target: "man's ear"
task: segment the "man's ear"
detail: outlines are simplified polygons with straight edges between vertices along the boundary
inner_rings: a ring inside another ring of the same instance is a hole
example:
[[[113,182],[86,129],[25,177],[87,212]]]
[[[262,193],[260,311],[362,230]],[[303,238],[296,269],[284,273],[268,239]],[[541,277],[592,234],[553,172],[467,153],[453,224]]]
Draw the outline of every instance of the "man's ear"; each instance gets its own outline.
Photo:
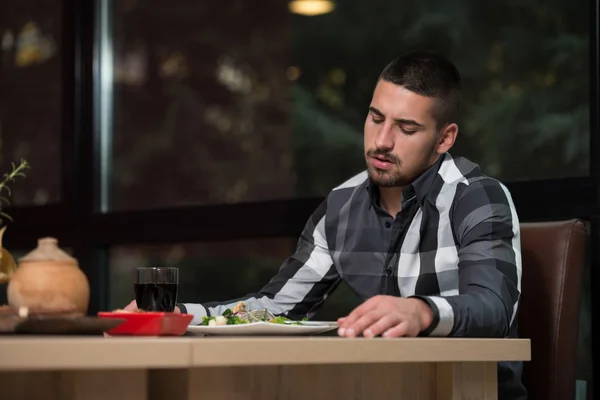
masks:
[[[437,141],[436,151],[438,154],[442,154],[448,152],[453,146],[457,136],[459,129],[457,123],[451,123],[444,128],[439,135],[438,142]]]

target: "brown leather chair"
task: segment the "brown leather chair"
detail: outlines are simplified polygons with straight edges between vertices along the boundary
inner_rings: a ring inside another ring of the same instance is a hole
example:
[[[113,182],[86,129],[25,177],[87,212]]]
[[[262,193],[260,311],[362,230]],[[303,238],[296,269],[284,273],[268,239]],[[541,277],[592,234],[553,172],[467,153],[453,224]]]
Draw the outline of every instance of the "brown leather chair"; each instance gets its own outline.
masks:
[[[529,393],[528,400],[570,400],[575,398],[576,366],[580,303],[583,270],[587,245],[587,229],[583,222],[578,220],[556,222],[530,223],[521,223],[522,277],[522,292],[519,315],[519,337],[531,339],[531,361],[524,364],[523,381]]]

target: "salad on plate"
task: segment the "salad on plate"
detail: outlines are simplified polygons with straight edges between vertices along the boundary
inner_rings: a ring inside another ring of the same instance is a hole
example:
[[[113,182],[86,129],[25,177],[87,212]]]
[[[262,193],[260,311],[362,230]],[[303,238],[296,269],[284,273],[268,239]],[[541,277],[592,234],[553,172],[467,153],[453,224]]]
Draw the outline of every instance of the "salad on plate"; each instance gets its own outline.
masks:
[[[302,325],[302,321],[308,321],[307,317],[300,321],[295,321],[283,316],[276,316],[267,310],[263,309],[248,311],[245,303],[240,302],[232,309],[227,309],[220,316],[203,317],[202,321],[199,325],[206,326],[215,326],[236,325],[263,322],[278,324],[297,325]]]

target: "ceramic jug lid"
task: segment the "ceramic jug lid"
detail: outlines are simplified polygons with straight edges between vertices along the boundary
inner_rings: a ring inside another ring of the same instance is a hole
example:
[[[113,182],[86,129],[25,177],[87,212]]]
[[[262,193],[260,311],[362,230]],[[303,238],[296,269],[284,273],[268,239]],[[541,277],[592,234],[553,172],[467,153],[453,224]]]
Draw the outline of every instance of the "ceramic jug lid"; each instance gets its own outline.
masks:
[[[77,264],[77,260],[58,247],[58,239],[49,237],[39,239],[37,248],[32,251],[19,260],[22,262],[41,261],[59,261],[69,263]]]

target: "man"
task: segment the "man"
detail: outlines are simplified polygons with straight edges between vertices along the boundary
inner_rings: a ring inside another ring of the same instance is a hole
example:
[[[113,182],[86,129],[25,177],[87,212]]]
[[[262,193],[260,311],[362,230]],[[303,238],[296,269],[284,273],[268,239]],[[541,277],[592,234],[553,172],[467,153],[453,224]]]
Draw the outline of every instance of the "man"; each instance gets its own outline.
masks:
[[[521,287],[521,263],[519,221],[509,193],[501,183],[482,174],[478,166],[463,158],[453,158],[448,152],[454,144],[459,129],[456,122],[460,100],[460,74],[452,63],[439,55],[424,53],[411,53],[395,59],[383,71],[375,88],[364,128],[364,145],[367,169],[331,191],[308,221],[300,237],[295,254],[284,262],[278,274],[259,292],[236,300],[202,304],[178,304],[179,309],[194,315],[193,323],[199,323],[204,315],[218,315],[243,300],[249,309],[263,308],[296,319],[312,315],[342,279],[366,301],[347,316],[339,319],[339,335],[345,337],[453,336],[458,337],[517,337],[516,319]],[[499,363],[499,398],[524,400],[526,393],[521,383],[522,363]]]

